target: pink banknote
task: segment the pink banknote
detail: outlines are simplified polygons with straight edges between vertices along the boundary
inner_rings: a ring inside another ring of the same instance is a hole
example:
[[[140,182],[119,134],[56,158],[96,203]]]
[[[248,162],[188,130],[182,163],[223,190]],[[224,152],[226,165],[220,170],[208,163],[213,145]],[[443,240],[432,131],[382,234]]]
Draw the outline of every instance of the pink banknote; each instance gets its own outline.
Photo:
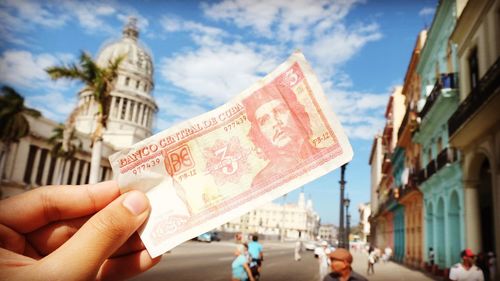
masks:
[[[140,230],[140,236],[152,258],[160,255],[181,243],[246,213],[254,208],[293,190],[331,171],[352,159],[352,149],[337,118],[331,109],[317,78],[301,53],[296,51],[290,58],[265,77],[221,107],[161,132],[111,156],[110,161],[121,190],[139,189],[146,193],[151,202],[152,210],[150,217]]]

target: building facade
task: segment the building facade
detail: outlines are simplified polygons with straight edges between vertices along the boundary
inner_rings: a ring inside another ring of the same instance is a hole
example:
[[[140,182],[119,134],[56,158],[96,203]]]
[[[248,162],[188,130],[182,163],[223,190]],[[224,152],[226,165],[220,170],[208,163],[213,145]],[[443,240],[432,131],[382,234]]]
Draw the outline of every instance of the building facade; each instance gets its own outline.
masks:
[[[403,168],[399,175],[400,179],[398,187],[399,202],[404,208],[404,250],[403,248],[404,263],[411,266],[418,267],[422,266],[422,254],[423,250],[422,239],[422,194],[419,189],[418,184],[418,171],[420,171],[420,147],[418,143],[412,142],[412,135],[417,130],[419,125],[417,111],[417,104],[420,98],[421,84],[419,74],[415,71],[420,58],[420,52],[426,40],[427,33],[425,30],[420,32],[417,38],[407,70],[405,77],[403,88],[403,94],[405,97],[405,115],[398,131],[398,138],[397,147],[404,151],[402,156],[403,160]]]
[[[89,92],[84,90],[79,95],[78,107],[85,104],[91,106],[82,106],[76,118],[75,125],[76,130],[75,141],[79,148],[71,158],[67,159],[53,157],[50,152],[53,146],[49,141],[59,124],[43,117],[35,119],[27,116],[30,127],[30,134],[19,141],[10,145],[5,154],[0,155],[0,161],[4,172],[0,176],[1,197],[6,197],[14,195],[39,186],[59,183],[64,184],[88,184],[91,155],[91,140],[90,135],[93,131],[95,122],[95,106]],[[121,55],[125,56],[125,61],[120,65],[118,79],[114,89],[111,94],[113,98],[110,110],[111,114],[107,129],[104,134],[104,139],[99,180],[107,180],[112,178],[112,172],[108,157],[119,149],[132,144],[141,139],[151,135],[153,122],[157,107],[151,94],[153,86],[153,67],[151,56],[138,40],[139,33],[133,18],[125,27],[123,31],[123,37],[117,41],[105,46],[97,56],[96,62],[103,67],[109,60]],[[130,86],[133,80],[134,85],[132,89],[127,88],[127,79]]]
[[[369,221],[371,214],[371,208],[370,203],[364,203],[366,204],[361,204],[358,206],[359,216],[360,238],[359,236],[361,242],[365,243],[371,240],[370,237],[370,230],[371,226]]]
[[[459,18],[450,39],[457,45],[459,65],[459,74],[460,104],[447,123],[451,145],[459,149],[462,155],[464,192],[465,224],[465,244],[476,253],[481,252],[485,253],[492,252],[498,256],[500,252],[500,118],[500,103],[500,1],[489,0],[479,1],[458,0],[457,5]],[[496,269],[500,269],[500,260],[497,259]]]
[[[397,134],[405,113],[404,106],[404,99],[401,86],[397,86],[393,90],[388,102],[385,113],[386,123],[384,130],[381,136],[382,160],[381,166],[381,175],[380,180],[377,185],[377,201],[378,205],[372,215],[370,222],[376,225],[374,245],[380,248],[391,247],[393,250],[395,245],[394,235],[395,225],[394,217],[396,208],[399,208],[397,200],[397,192],[394,180],[392,160],[393,154],[396,148],[397,140]]]
[[[313,208],[312,200],[306,200],[303,192],[301,192],[297,203],[293,204],[285,204],[281,205],[271,202],[255,209],[240,217],[220,226],[218,229],[219,231],[235,233],[240,232],[244,234],[258,233],[270,239],[293,240],[299,239],[308,240],[314,240],[317,238],[320,225],[320,218]]]
[[[448,40],[455,26],[456,20],[456,4],[454,0],[444,0],[439,2],[433,22],[428,32],[426,42],[422,49],[419,62],[416,69],[421,79],[421,99],[419,103],[419,116],[421,120],[420,126],[413,136],[413,142],[420,144],[421,148],[421,170],[419,174],[420,188],[423,194],[424,202],[424,215],[425,233],[424,246],[426,259],[430,248],[434,249],[436,266],[435,272],[443,271],[460,260],[460,251],[465,247],[464,204],[462,173],[457,151],[449,145],[448,130],[448,120],[458,106],[457,63],[456,46]]]

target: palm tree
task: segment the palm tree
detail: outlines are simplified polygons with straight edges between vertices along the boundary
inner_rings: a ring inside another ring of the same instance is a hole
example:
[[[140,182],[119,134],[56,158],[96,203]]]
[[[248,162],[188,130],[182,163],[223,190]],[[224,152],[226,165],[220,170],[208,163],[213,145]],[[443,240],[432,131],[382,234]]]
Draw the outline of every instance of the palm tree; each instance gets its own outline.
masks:
[[[112,98],[110,94],[114,87],[115,82],[118,75],[118,69],[125,56],[120,56],[115,59],[109,61],[107,67],[101,67],[93,60],[89,54],[82,52],[79,60],[79,64],[71,64],[68,66],[56,66],[47,68],[46,70],[50,77],[54,80],[63,78],[81,81],[86,85],[82,92],[90,91],[97,108],[96,117],[96,124],[95,129],[91,135],[92,145],[92,152],[89,182],[94,183],[98,182],[98,175],[102,153],[102,138],[104,131],[107,127],[107,122],[109,115],[110,107]],[[77,107],[68,120],[67,129],[71,131],[74,126],[74,116],[83,108],[89,106],[89,104],[83,104]]]
[[[0,140],[3,144],[0,150],[0,181],[3,177],[4,173],[5,162],[7,158],[11,144],[17,142],[22,138],[28,135],[30,131],[30,126],[28,120],[26,119],[26,115],[36,118],[40,117],[41,113],[38,111],[25,106],[24,99],[16,90],[9,86],[4,86],[1,88],[0,101]]]
[[[82,145],[81,141],[76,138],[74,130],[68,131],[64,124],[60,124],[55,128],[53,130],[53,135],[49,138],[48,142],[53,146],[50,152],[53,157],[58,158],[62,158],[63,162],[60,169],[57,173],[55,184],[60,184],[62,183],[65,166],[66,161],[70,159],[74,156],[77,151],[81,149]]]

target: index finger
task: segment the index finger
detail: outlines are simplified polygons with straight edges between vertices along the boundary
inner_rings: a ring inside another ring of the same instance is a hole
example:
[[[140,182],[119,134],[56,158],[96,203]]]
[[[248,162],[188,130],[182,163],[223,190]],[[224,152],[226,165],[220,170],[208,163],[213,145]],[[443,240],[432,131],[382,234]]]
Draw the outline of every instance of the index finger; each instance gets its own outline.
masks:
[[[1,223],[19,232],[24,233],[30,232],[53,221],[76,218],[93,214],[102,209],[120,195],[119,187],[115,181],[107,181],[101,183],[89,185],[75,186],[65,185],[40,187],[28,192],[0,201],[0,223]]]

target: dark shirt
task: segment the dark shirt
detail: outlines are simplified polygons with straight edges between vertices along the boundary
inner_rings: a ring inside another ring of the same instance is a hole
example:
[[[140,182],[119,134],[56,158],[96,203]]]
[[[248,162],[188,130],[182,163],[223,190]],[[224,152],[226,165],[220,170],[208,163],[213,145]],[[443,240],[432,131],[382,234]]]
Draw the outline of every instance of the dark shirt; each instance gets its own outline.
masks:
[[[368,281],[368,279],[367,279],[361,275],[353,271],[350,276],[348,280],[349,281]],[[340,277],[337,276],[337,274],[333,273],[330,273],[324,277],[323,281],[336,281],[340,280]]]

